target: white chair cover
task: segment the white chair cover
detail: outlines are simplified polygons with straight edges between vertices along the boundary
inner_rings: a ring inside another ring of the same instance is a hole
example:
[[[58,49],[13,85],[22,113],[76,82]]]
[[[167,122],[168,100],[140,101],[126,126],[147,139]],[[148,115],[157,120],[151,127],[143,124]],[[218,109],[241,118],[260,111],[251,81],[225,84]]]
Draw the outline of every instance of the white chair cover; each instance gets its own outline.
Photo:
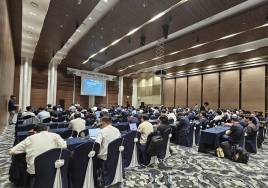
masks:
[[[164,159],[165,159],[171,156],[169,148],[170,148],[170,139],[172,136],[172,134],[169,134],[169,136],[166,149],[166,153]]]
[[[156,157],[158,156],[152,156],[150,162],[150,164],[158,164],[159,162],[158,158]]]
[[[118,160],[117,165],[115,176],[113,182],[108,186],[113,185],[119,182],[123,182],[123,178],[122,165],[122,153],[124,150],[124,146],[122,146],[124,139],[125,138],[123,138],[121,146],[119,147],[119,151],[120,151]]]
[[[137,157],[137,146],[136,145],[138,141],[138,139],[136,136],[134,139],[134,145],[132,157],[130,165],[127,167],[134,167],[139,166],[139,165]]]
[[[195,141],[195,133],[196,127],[194,127],[193,134],[193,142],[192,146],[196,146]]]
[[[93,171],[93,159],[92,159],[95,155],[96,154],[95,151],[93,151],[95,143],[96,142],[94,142],[92,150],[88,155],[88,157],[90,157],[88,164],[86,173],[84,181],[83,188],[94,188],[94,184]]]
[[[56,174],[53,186],[53,188],[62,188],[61,172],[60,168],[64,165],[64,160],[62,159],[60,159],[61,158],[62,150],[61,148],[61,151],[59,159],[60,160],[56,160],[55,164],[55,168],[57,168]]]

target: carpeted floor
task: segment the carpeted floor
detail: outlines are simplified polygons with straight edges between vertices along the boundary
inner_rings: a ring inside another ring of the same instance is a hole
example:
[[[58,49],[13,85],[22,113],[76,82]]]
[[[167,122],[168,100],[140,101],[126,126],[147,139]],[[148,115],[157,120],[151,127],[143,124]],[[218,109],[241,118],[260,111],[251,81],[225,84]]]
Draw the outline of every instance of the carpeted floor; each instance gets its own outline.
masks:
[[[197,147],[190,148],[179,146],[172,144],[173,153],[172,156],[155,166],[151,166],[147,168],[141,167],[127,169],[125,170],[126,178],[124,182],[111,186],[112,188],[121,187],[132,187],[149,188],[153,187],[166,188],[188,187],[193,188],[203,187],[208,188],[220,187],[228,188],[232,187],[237,188],[250,188],[254,187],[259,188],[268,187],[268,144],[264,144],[262,148],[258,150],[258,154],[254,155],[250,155],[250,160],[248,164],[244,164],[234,163],[227,159],[218,158],[210,154],[197,153]],[[14,125],[7,126],[0,137],[0,188],[14,188],[14,184],[8,181],[8,173],[11,160],[7,153],[12,147],[14,140]]]

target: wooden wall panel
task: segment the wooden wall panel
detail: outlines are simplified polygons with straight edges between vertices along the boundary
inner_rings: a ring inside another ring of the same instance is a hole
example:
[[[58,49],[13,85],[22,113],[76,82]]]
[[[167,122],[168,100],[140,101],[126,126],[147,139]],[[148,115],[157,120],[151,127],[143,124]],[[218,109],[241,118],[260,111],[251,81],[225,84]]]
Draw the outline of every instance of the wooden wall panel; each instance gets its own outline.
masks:
[[[107,96],[101,97],[103,96],[96,96],[95,98],[95,102],[97,106],[105,106],[107,108],[111,108],[113,106],[117,106],[118,104],[118,99],[119,83],[117,82],[110,81],[105,84],[107,84],[106,86],[108,89],[108,107],[107,104]]]
[[[240,74],[240,70],[230,70],[232,71],[227,71],[221,72],[220,81],[220,108],[223,109],[223,108],[230,109],[239,109],[239,100]]]
[[[182,107],[186,107],[187,105],[187,77],[184,77],[180,78],[176,78],[176,96],[175,107],[179,107],[178,106]]]
[[[175,103],[174,105],[175,93],[174,95],[175,89],[175,79],[168,79],[166,80],[165,81],[165,85],[164,100],[164,106],[169,107],[174,107]]]
[[[217,71],[216,73],[206,74],[203,75],[203,103],[206,102],[210,103],[208,107],[214,110],[218,109],[218,104],[219,86],[219,74]]]
[[[127,100],[128,101],[130,105],[131,107],[132,105],[132,97],[133,89],[132,84],[133,86],[132,82],[133,82],[132,78],[124,77],[123,80],[123,105],[126,105]],[[126,97],[128,96],[129,98]]]
[[[241,105],[242,109],[248,110],[252,112],[255,110],[260,110],[264,112],[265,110],[265,66],[261,66],[261,67],[250,68],[246,69],[242,69],[241,82],[242,80],[241,89]]]
[[[195,104],[196,103],[197,103],[199,107],[201,104],[201,90],[202,76],[200,75],[196,75],[198,76],[192,76],[188,77],[188,107],[190,108],[194,108]]]
[[[32,62],[32,72],[31,91],[31,106],[33,106],[33,108],[37,109],[41,106],[47,107],[47,92],[48,74],[48,64],[44,63],[45,64],[40,63]]]
[[[15,66],[14,53],[13,49],[11,32],[9,16],[8,9],[7,0],[4,0],[0,1],[0,65],[1,63],[0,72],[0,81],[1,79],[0,86],[0,107],[1,105],[0,112],[0,133],[2,132],[5,127],[6,126],[9,115],[7,106],[11,95],[13,94],[14,80],[14,74]]]

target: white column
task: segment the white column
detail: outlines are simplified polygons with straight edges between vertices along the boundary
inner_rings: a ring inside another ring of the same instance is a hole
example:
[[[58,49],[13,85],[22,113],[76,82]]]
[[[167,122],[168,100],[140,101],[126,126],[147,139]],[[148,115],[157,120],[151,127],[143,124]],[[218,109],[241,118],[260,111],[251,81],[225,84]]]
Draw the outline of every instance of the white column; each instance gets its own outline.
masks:
[[[123,77],[119,77],[119,86],[118,101],[118,105],[121,105],[119,106],[123,105]]]
[[[19,107],[22,111],[22,112],[26,110],[26,106],[28,106],[30,105],[31,91],[31,87],[32,69],[32,57],[28,54],[23,54],[21,59],[20,76],[20,86],[19,97],[20,101],[19,103]]]
[[[93,108],[93,107],[95,103],[95,96],[89,96],[89,104],[88,102],[89,106],[88,104],[89,108]]]
[[[49,65],[48,76],[48,81],[47,98],[47,104],[57,105],[56,102],[57,86],[57,67],[59,62],[55,60],[52,60]]]
[[[133,84],[132,82],[133,87],[132,102],[132,107],[133,105],[136,109],[137,107],[137,79],[133,79]]]

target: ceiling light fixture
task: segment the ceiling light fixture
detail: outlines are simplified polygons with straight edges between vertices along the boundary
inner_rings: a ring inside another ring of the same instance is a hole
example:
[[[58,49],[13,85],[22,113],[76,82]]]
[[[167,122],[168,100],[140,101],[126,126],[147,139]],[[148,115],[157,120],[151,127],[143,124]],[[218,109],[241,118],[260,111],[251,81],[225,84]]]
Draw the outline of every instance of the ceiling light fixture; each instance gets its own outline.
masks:
[[[35,16],[37,15],[31,12],[30,13],[30,14]]]
[[[72,39],[69,39],[69,41],[72,41]]]
[[[133,30],[128,33],[127,35],[130,35],[134,33],[139,29],[137,28]]]
[[[151,22],[154,21],[159,18],[165,14],[165,12],[163,12],[154,17],[150,20]]]
[[[226,39],[234,36],[238,34],[233,34],[220,38],[222,39]]]
[[[27,36],[27,38],[33,38],[28,36]]]
[[[93,18],[89,17],[90,20],[93,20],[91,19]]]
[[[201,46],[205,44],[201,44],[197,45],[190,48],[196,48]]]
[[[78,32],[82,32],[80,30],[76,30]]]
[[[29,26],[28,25],[29,28],[34,29],[33,27]]]
[[[177,52],[173,52],[168,55],[172,55],[180,52],[181,51],[175,51]]]
[[[102,52],[108,48],[104,48],[99,51]]]
[[[119,42],[121,40],[119,39],[115,41],[111,44],[113,45]]]

